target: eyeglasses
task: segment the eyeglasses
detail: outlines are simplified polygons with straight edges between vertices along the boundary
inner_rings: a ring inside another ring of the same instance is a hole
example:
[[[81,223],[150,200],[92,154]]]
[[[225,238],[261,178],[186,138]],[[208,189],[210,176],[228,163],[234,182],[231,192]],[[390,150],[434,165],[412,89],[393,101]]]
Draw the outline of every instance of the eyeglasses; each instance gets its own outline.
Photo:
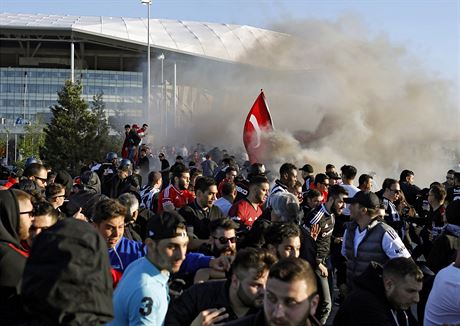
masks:
[[[401,193],[401,190],[399,189],[390,189],[391,192],[396,193]]]
[[[218,241],[222,244],[227,244],[229,240],[232,243],[236,243],[236,239],[238,238],[234,237],[236,236],[228,238],[223,236],[221,237],[219,237],[211,236],[215,239],[220,240]]]
[[[21,212],[19,212],[20,215],[27,214],[28,214],[29,217],[33,217],[34,216],[34,212],[32,209],[31,211]]]
[[[43,182],[44,183],[48,182],[47,181],[47,178],[43,178],[36,176],[34,176],[35,178]]]
[[[446,179],[448,180],[452,180],[455,178],[446,176]]]

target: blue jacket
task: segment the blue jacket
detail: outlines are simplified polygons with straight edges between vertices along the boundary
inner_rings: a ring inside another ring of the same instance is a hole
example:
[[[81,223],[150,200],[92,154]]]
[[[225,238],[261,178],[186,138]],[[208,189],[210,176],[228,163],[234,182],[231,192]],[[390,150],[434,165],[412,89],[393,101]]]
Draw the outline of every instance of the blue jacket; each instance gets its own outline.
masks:
[[[109,249],[109,257],[112,268],[122,272],[134,261],[146,255],[146,247],[141,243],[122,237],[115,247]],[[204,255],[200,253],[188,253],[184,261],[181,266],[179,273],[189,274],[189,273],[193,274],[200,269],[209,267],[209,262],[213,257]]]

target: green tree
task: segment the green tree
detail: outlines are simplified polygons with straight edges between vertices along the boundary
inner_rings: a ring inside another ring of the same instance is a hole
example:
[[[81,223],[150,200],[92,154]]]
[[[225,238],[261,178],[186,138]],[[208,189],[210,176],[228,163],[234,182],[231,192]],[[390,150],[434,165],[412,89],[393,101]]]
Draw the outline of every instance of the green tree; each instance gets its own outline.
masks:
[[[47,125],[45,129],[45,142],[42,153],[45,159],[54,169],[64,169],[73,175],[78,175],[81,167],[86,164],[97,158],[95,154],[99,151],[98,130],[98,122],[96,114],[89,109],[87,104],[81,96],[82,92],[82,86],[80,80],[73,84],[69,79],[58,93],[58,104],[50,107],[53,115],[51,121]]]
[[[21,141],[19,143],[19,151],[24,159],[31,157],[39,158],[40,154],[40,149],[44,146],[45,142],[45,133],[43,129],[43,124],[41,120],[37,119],[31,124],[24,126],[24,134]]]

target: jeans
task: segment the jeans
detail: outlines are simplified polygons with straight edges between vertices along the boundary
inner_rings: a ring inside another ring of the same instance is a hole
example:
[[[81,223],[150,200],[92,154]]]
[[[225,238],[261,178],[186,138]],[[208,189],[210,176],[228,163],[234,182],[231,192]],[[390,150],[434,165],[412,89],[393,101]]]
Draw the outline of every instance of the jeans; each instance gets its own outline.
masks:
[[[328,277],[321,276],[320,270],[316,268],[315,272],[317,277],[318,292],[320,296],[320,299],[316,314],[317,319],[324,325],[328,318],[332,309],[332,300],[330,292],[329,282]],[[330,274],[332,272],[328,267],[328,273]]]

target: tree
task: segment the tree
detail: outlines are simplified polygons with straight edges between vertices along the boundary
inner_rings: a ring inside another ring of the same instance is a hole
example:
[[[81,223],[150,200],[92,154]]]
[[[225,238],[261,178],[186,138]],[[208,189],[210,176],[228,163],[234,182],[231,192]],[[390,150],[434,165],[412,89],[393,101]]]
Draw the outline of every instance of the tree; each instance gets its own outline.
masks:
[[[95,116],[97,121],[96,132],[97,137],[95,147],[98,152],[94,153],[96,158],[104,158],[107,152],[112,151],[116,151],[117,148],[121,147],[120,142],[116,137],[110,135],[110,128],[108,119],[106,115],[105,108],[105,103],[103,100],[103,94],[102,92],[93,96],[93,100],[91,103],[91,110]]]
[[[40,119],[36,119],[32,124],[25,125],[24,130],[25,132],[23,137],[19,144],[19,151],[24,159],[31,157],[39,158],[40,150],[45,144],[45,134],[43,130],[43,125]]]
[[[45,129],[45,142],[42,153],[46,162],[50,163],[53,168],[58,169],[64,169],[73,175],[79,174],[81,167],[98,158],[97,154],[99,150],[98,131],[98,120],[96,114],[89,109],[87,104],[81,96],[82,92],[82,86],[80,80],[73,84],[69,79],[58,93],[58,104],[50,107],[53,115],[51,121],[47,125]]]

